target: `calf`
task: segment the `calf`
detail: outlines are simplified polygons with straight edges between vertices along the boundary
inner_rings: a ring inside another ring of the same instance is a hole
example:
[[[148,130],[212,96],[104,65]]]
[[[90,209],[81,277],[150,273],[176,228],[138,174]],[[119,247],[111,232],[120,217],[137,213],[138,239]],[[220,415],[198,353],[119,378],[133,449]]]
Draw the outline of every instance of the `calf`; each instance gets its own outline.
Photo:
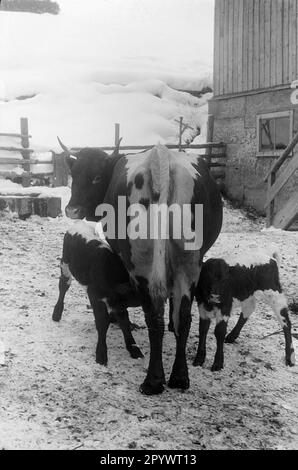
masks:
[[[87,292],[94,314],[96,327],[98,332],[98,342],[96,352],[96,362],[107,365],[107,354],[106,335],[111,319],[110,314],[114,314],[123,333],[127,350],[133,358],[144,357],[141,351],[137,346],[131,333],[131,327],[128,316],[127,307],[139,306],[140,302],[136,290],[130,281],[129,276],[119,256],[113,253],[107,242],[95,234],[95,223],[78,221],[66,233],[64,237],[63,252],[61,262],[61,274],[59,282],[59,297],[54,309],[52,317],[53,321],[60,321],[64,307],[65,294],[70,287],[72,276],[81,284],[87,287]]]
[[[289,319],[287,301],[282,291],[279,278],[278,257],[276,253],[270,255],[264,252],[255,252],[244,256],[235,256],[224,259],[209,259],[203,265],[198,285],[196,291],[196,298],[198,303],[200,316],[199,339],[198,351],[192,365],[197,366],[204,363],[206,352],[206,338],[211,319],[214,315],[216,319],[215,335],[217,343],[217,347],[213,365],[211,370],[216,371],[223,368],[224,360],[223,343],[233,343],[239,335],[241,330],[256,307],[256,300],[260,298],[270,305],[283,329],[285,338],[285,344],[286,364],[292,367],[295,363],[295,357],[291,333],[291,323]],[[234,299],[240,301],[242,309],[238,322],[226,338],[227,325]]]

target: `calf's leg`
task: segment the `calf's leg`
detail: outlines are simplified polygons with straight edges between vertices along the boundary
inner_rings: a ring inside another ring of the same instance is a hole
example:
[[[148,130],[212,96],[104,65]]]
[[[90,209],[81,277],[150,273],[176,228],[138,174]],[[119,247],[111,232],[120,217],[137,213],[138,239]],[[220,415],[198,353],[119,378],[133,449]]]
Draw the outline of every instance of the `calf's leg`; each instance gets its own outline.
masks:
[[[111,311],[110,310],[109,315],[110,323],[118,325],[116,324],[120,323],[118,321],[117,314],[115,310]],[[137,324],[130,322],[130,327],[131,331],[139,329],[139,326]]]
[[[69,269],[67,264],[62,262],[61,263],[61,267],[60,265],[61,273],[59,280],[59,296],[56,304],[53,311],[52,317],[53,321],[59,322],[61,319],[64,308],[64,300],[66,293],[68,290],[71,284],[72,276]]]
[[[117,322],[118,322],[123,334],[126,346],[126,347],[132,358],[140,358],[144,357],[140,349],[136,344],[131,331],[131,322],[130,322],[127,309],[117,310],[113,311]]]
[[[226,336],[225,341],[227,343],[233,343],[238,337],[242,329],[248,320],[250,316],[254,311],[256,306],[256,302],[254,297],[252,296],[247,299],[241,302],[241,304],[242,310],[237,323],[230,333]]]
[[[289,317],[288,310],[289,309],[285,307],[281,309],[280,314],[283,320],[283,328],[285,340],[285,357],[286,365],[290,366],[291,367],[295,365],[295,353],[292,340],[291,327],[291,323]]]
[[[211,368],[212,371],[218,371],[222,369],[224,365],[224,342],[226,334],[228,321],[230,312],[227,312],[225,308],[221,310],[216,307],[216,326],[214,332],[216,339],[217,347],[213,364]]]
[[[213,315],[213,311],[210,312],[205,309],[203,304],[198,305],[200,315],[199,332],[199,342],[196,356],[193,362],[193,366],[202,366],[205,360],[206,354],[206,343],[207,335],[209,330],[211,319]]]
[[[233,329],[231,331],[226,337],[225,339],[225,343],[234,343],[235,341],[238,337],[242,329],[246,323],[248,319],[249,318],[244,318],[243,312],[241,312],[237,323]]]
[[[283,329],[285,340],[285,357],[286,365],[291,366],[295,366],[295,353],[292,340],[291,327],[291,323],[289,318],[287,300],[283,293],[277,291],[269,290],[264,292],[265,297],[269,305],[270,305]]]
[[[89,298],[93,311],[95,319],[96,328],[98,333],[98,341],[96,349],[96,362],[102,365],[106,366],[108,361],[107,350],[106,337],[108,328],[110,323],[108,310],[106,304],[97,297],[96,290],[91,289],[93,287],[88,287],[87,291]]]

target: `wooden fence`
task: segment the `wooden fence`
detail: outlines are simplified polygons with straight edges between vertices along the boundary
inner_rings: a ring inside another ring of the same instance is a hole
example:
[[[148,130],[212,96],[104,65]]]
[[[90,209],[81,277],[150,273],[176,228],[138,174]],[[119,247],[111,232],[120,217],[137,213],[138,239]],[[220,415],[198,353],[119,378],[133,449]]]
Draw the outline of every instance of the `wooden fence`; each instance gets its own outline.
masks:
[[[207,161],[209,169],[210,169],[216,179],[224,179],[225,175],[226,157],[226,144],[222,142],[212,142],[213,138],[213,132],[214,116],[209,114],[207,130],[207,138],[208,142],[203,144],[182,144],[182,136],[185,130],[190,127],[187,124],[183,123],[183,117],[180,117],[179,122],[179,144],[166,144],[167,148],[181,151],[188,150],[197,150],[197,155],[202,157]],[[129,145],[119,146],[119,152],[127,153],[148,150],[157,144],[153,144],[151,145]],[[120,136],[120,124],[116,123],[115,128],[114,146],[108,146],[100,147],[101,150],[106,151],[114,151],[115,146],[119,144]],[[82,149],[82,147],[72,147],[71,150],[76,152]]]
[[[1,165],[21,165],[24,170],[22,177],[22,182],[23,186],[29,186],[32,177],[31,170],[31,165],[41,165],[48,164],[52,165],[53,169],[51,173],[46,174],[52,177],[53,186],[60,186],[67,185],[68,173],[63,155],[52,152],[48,160],[39,160],[31,155],[35,152],[30,146],[30,137],[28,127],[28,118],[21,118],[20,123],[20,133],[0,133],[0,136],[19,138],[21,142],[19,147],[0,146],[0,175],[4,173],[1,170]],[[211,115],[208,122],[208,131],[207,138],[211,141],[204,144],[182,144],[182,136],[184,132],[189,126],[183,122],[183,118],[179,118],[179,144],[167,144],[168,149],[176,149],[180,151],[188,150],[192,149],[197,151],[196,153],[206,159],[207,163],[215,178],[223,179],[225,175],[226,144],[219,142],[212,142],[212,138],[213,120]],[[124,153],[135,152],[150,149],[155,145],[125,145],[119,147],[119,151]],[[115,145],[113,146],[97,147],[102,150],[107,151],[113,151],[120,139],[120,125],[115,123],[115,135],[114,139]],[[1,150],[11,152],[18,152],[22,155],[23,159],[1,157]],[[75,152],[83,147],[72,147],[71,150]],[[9,176],[9,172],[5,172],[6,176]]]
[[[52,165],[52,171],[44,173],[45,172],[34,173],[34,178],[49,177],[52,179],[53,186],[60,186],[67,185],[68,178],[67,173],[67,169],[64,160],[53,152],[46,152],[51,154],[47,159],[41,160],[32,156],[36,150],[30,148],[30,138],[32,137],[29,132],[28,118],[20,118],[20,133],[0,133],[0,137],[14,138],[20,141],[20,146],[0,146],[0,175],[8,177],[17,176],[14,172],[14,170],[3,170],[3,166],[11,165],[22,166],[24,171],[20,176],[23,187],[30,186],[30,182],[33,176],[31,170],[31,165]],[[1,151],[21,154],[22,159],[10,157],[1,157]]]

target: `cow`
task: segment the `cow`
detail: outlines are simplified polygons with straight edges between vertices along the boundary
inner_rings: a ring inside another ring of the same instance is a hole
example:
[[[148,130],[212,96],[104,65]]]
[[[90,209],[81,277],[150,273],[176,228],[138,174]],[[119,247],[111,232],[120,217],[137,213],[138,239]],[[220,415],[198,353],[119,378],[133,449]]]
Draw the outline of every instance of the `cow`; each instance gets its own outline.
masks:
[[[165,378],[162,359],[162,347],[164,331],[164,308],[167,298],[172,297],[174,330],[176,339],[176,353],[168,387],[186,389],[190,386],[186,357],[186,346],[191,323],[191,309],[195,287],[198,282],[203,256],[216,240],[220,232],[222,223],[222,203],[220,193],[204,159],[192,154],[170,150],[161,144],[137,154],[121,155],[116,149],[110,157],[102,150],[87,148],[74,153],[61,143],[70,169],[72,178],[71,197],[66,209],[66,216],[76,219],[98,220],[98,207],[112,207],[115,212],[115,226],[116,236],[106,235],[110,246],[121,258],[140,295],[149,335],[150,347],[150,360],[146,378],[140,387],[141,392],[148,395],[163,393]],[[151,230],[165,223],[167,236],[151,236],[134,238],[128,234],[128,227],[134,218],[130,211],[136,204],[142,207],[142,217],[146,219]],[[182,232],[177,237],[177,225],[170,216],[165,218],[151,208],[169,208],[175,205],[181,210],[185,208],[185,221],[190,224],[194,235],[192,240]],[[198,206],[203,207],[202,220],[198,220],[197,211]],[[126,213],[119,205],[120,199],[125,201],[127,208]],[[193,244],[191,250],[186,242]],[[202,234],[202,243],[198,242]],[[125,223],[123,228],[123,214]]]
[[[243,327],[256,307],[256,301],[260,299],[270,305],[284,332],[286,365],[291,366],[295,365],[295,355],[292,342],[291,325],[288,313],[288,306],[286,298],[282,291],[279,275],[279,260],[278,253],[274,251],[270,254],[265,250],[257,249],[252,252],[229,255],[223,258],[211,258],[204,262],[195,295],[197,300],[200,314],[199,335],[199,343],[197,353],[193,363],[194,366],[203,365],[206,354],[206,338],[212,317],[216,318],[215,336],[217,343],[216,353],[211,371],[217,371],[223,368],[224,362],[224,353],[223,349],[224,343],[233,343],[238,337]],[[227,325],[233,305],[233,299],[241,303],[241,313],[237,323],[231,332],[226,337]]]
[[[144,356],[136,344],[131,332],[131,325],[129,321],[127,307],[135,307],[140,305],[140,299],[119,256],[113,253],[107,242],[98,236],[95,228],[96,224],[79,220],[64,234],[63,249],[60,266],[61,274],[59,281],[59,296],[51,318],[58,323],[61,319],[64,307],[64,298],[70,286],[73,276],[81,285],[86,286],[89,299],[93,310],[98,336],[98,341],[96,351],[96,362],[102,365],[107,365],[108,358],[107,354],[106,335],[111,319],[111,313],[115,315],[123,334],[126,346],[132,358],[139,358]]]

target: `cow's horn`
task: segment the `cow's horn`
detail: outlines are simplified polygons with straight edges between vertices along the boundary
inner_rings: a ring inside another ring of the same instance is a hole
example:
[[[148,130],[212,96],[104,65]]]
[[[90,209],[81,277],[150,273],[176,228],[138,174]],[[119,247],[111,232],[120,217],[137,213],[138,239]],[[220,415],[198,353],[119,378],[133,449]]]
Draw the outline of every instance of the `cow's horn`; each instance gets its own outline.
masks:
[[[118,141],[117,145],[116,145],[114,150],[111,156],[117,156],[119,154],[119,150],[120,144],[122,140],[122,139],[121,137]]]
[[[58,141],[61,147],[64,151],[65,152],[70,156],[71,154],[70,150],[65,146],[59,138],[57,135],[57,137]]]

